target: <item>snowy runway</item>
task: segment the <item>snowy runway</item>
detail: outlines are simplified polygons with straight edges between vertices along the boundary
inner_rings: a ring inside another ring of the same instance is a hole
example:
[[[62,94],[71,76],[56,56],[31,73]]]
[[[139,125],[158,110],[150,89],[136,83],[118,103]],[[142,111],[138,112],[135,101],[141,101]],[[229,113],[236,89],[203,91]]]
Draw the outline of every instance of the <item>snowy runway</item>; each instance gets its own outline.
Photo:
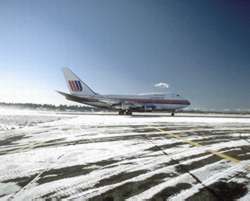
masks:
[[[74,115],[65,113],[61,114],[42,112],[6,112],[0,116],[0,200],[61,199],[96,200],[197,200],[201,199],[208,200],[230,200],[234,199],[245,200],[250,200],[250,118],[242,116],[227,116],[223,117],[213,116],[197,116],[177,114],[176,117],[152,115],[118,116],[111,114],[84,114]]]

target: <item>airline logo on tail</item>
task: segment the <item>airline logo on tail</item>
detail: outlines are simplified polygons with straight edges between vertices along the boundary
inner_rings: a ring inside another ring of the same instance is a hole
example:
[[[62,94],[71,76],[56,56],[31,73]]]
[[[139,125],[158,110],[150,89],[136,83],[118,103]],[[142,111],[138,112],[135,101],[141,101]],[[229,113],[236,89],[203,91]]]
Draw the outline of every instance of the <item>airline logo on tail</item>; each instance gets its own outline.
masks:
[[[78,80],[69,80],[68,82],[70,87],[72,91],[82,91],[83,89],[80,81]]]

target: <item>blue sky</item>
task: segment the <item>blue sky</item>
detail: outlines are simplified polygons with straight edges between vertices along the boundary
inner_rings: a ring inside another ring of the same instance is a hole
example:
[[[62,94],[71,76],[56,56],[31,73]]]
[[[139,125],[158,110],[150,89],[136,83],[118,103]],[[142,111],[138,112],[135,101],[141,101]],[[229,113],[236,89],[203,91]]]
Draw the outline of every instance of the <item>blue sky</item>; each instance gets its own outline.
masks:
[[[250,36],[250,2],[233,0],[229,1],[157,0],[99,1],[95,0],[53,1],[0,1],[0,67],[1,71],[0,90],[0,101],[11,102],[27,102],[60,104],[67,103],[60,95],[56,94],[54,90],[68,91],[61,71],[62,67],[68,66],[97,92],[107,94],[124,94],[148,92],[154,91],[154,83],[165,82],[171,85],[168,91],[177,92],[191,100],[192,106],[196,108],[228,109],[250,109]]]

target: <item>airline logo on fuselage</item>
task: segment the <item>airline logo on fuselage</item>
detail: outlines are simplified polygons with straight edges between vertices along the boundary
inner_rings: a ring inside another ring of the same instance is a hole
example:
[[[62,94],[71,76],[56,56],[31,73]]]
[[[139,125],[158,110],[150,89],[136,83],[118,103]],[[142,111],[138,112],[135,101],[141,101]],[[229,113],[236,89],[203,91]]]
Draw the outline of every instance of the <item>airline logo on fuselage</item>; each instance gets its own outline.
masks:
[[[80,81],[78,80],[69,80],[68,82],[70,87],[72,91],[82,91],[83,89]]]

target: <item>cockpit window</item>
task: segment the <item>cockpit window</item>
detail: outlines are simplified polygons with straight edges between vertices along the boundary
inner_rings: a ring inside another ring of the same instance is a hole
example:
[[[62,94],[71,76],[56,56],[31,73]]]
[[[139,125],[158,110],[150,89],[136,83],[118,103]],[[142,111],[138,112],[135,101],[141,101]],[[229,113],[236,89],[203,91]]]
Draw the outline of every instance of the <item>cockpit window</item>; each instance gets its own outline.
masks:
[[[180,97],[180,95],[178,94],[175,96]]]

